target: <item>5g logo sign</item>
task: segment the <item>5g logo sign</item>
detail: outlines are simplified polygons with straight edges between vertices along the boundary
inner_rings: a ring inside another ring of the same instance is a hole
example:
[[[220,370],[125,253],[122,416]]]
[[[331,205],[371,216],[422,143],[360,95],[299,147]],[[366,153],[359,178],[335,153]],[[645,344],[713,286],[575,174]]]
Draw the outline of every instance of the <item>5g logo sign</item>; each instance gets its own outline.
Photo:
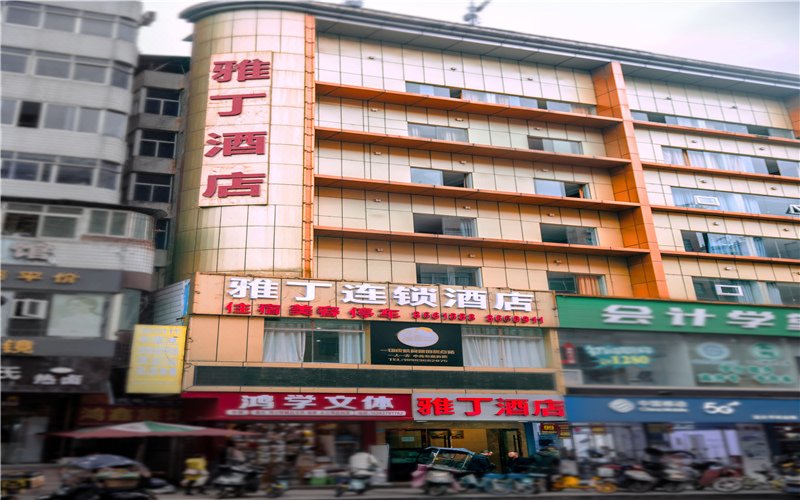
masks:
[[[736,407],[740,405],[740,402],[736,401],[731,402],[726,404],[718,404],[712,401],[703,403],[702,407],[703,411],[708,414],[713,414],[730,415],[734,413]]]

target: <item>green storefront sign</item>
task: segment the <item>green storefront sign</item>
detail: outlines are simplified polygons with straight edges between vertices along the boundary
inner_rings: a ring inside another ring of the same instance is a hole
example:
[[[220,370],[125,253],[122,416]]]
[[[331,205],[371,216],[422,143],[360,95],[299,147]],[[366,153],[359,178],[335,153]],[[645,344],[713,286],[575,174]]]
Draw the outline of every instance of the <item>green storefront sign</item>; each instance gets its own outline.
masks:
[[[560,328],[567,328],[702,333],[762,335],[800,337],[800,309],[753,306],[745,304],[725,305],[662,301],[558,296],[557,300]]]

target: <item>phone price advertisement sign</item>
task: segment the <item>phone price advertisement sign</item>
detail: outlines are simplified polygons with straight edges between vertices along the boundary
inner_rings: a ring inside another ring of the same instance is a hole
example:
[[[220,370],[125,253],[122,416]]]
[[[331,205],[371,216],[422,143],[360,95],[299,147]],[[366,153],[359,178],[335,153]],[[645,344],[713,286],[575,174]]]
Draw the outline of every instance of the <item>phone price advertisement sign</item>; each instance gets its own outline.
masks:
[[[795,399],[697,398],[593,397],[569,396],[565,398],[567,411],[572,422],[654,422],[743,423],[800,422],[800,403]]]

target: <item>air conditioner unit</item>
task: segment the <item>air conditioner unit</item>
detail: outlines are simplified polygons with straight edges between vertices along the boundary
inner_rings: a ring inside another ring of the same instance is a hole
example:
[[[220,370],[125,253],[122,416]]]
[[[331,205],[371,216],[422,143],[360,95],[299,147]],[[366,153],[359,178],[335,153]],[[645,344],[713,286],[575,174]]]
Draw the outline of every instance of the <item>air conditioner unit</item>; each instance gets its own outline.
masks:
[[[800,215],[800,204],[793,204],[789,205],[786,213],[792,215]]]
[[[716,294],[719,296],[744,296],[743,290],[741,286],[733,285],[726,285],[716,284],[715,287]]]
[[[44,300],[28,299],[15,299],[13,303],[11,317],[17,319],[45,319],[47,316],[47,309],[48,301]]]
[[[701,205],[720,206],[719,199],[715,197],[711,196],[704,196],[696,195],[692,198],[694,198],[695,203]]]
[[[564,382],[566,386],[579,386],[583,385],[583,375],[582,370],[574,369],[562,369],[563,374]]]

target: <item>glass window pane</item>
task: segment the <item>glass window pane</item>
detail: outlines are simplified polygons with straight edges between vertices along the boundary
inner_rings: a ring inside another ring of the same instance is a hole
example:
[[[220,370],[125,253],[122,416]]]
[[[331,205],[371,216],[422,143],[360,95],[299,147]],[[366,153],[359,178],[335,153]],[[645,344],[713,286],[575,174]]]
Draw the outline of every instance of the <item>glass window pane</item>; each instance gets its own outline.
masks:
[[[136,42],[137,34],[137,27],[135,24],[126,22],[121,20],[117,25],[117,38],[134,43]]]
[[[0,102],[0,122],[3,124],[13,124],[15,120],[16,115],[17,101],[10,99],[3,99]]]
[[[414,183],[434,185],[442,185],[442,171],[429,169],[411,168],[411,182]]]
[[[69,32],[74,32],[75,29],[76,17],[72,15],[52,12],[45,12],[44,28]]]
[[[72,130],[75,125],[75,113],[76,111],[74,107],[51,104],[48,105],[44,124],[44,128],[64,130]]]
[[[47,76],[59,78],[70,78],[70,60],[60,60],[41,58],[37,58],[35,73],[40,76]]]
[[[60,165],[57,171],[56,182],[58,183],[82,185],[92,185],[93,169]]]
[[[107,68],[100,66],[76,63],[75,72],[73,78],[78,81],[85,81],[99,83],[105,83]]]
[[[169,116],[179,116],[179,102],[175,101],[164,101],[162,114]]]
[[[80,111],[77,131],[95,133],[98,131],[100,117],[100,110],[89,108],[81,108]]]
[[[25,73],[27,70],[27,64],[28,56],[21,54],[13,54],[6,51],[3,51],[0,57],[0,71],[6,72]]]
[[[41,233],[43,237],[56,237],[71,238],[75,236],[77,223],[77,219],[73,217],[63,217],[47,215],[48,216],[44,216],[44,220]]]
[[[120,88],[124,89],[128,89],[130,85],[131,74],[131,70],[120,68],[116,66],[112,69],[112,76],[111,85]]]
[[[127,117],[125,114],[111,111],[105,111],[105,120],[103,128],[103,135],[114,137],[122,139],[125,137],[127,122]]]
[[[109,212],[105,211],[96,210],[92,210],[91,212],[88,232],[92,234],[106,234],[108,221]]]
[[[81,33],[91,35],[111,37],[113,33],[113,23],[110,21],[97,19],[81,18]]]
[[[35,163],[11,160],[4,160],[2,163],[2,178],[6,178],[20,180],[37,181],[38,179],[39,164]]]
[[[38,8],[32,9],[23,6],[13,5],[9,5],[6,16],[6,22],[16,24],[38,27],[40,22],[41,12]]]
[[[115,190],[117,186],[119,176],[119,172],[111,171],[112,170],[100,169],[97,185],[98,187]]]
[[[2,235],[30,237],[35,237],[36,235],[40,216],[36,214],[14,213],[6,213],[3,225]]]
[[[154,114],[161,114],[161,105],[162,101],[157,99],[146,99],[145,102],[144,112]]]
[[[789,305],[800,305],[800,284],[784,282],[776,282],[767,284],[770,299],[770,303],[774,304]]]
[[[34,128],[38,127],[41,109],[41,103],[28,101],[23,101],[17,123],[17,126],[22,127]]]
[[[120,212],[113,212],[112,216],[110,234],[116,236],[124,236],[126,232],[127,214]]]
[[[537,194],[562,197],[566,195],[564,183],[560,181],[555,181],[540,179],[534,179],[536,195]]]

